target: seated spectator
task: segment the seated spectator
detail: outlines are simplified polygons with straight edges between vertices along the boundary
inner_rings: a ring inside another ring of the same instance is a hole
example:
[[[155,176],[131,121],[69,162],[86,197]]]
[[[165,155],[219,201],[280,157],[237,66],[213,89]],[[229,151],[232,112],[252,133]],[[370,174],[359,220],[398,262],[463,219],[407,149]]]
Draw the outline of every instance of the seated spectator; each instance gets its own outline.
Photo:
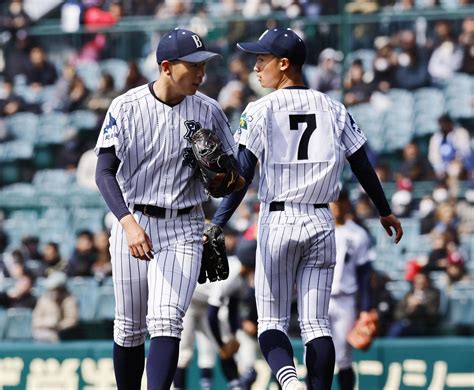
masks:
[[[43,275],[48,276],[53,273],[58,272],[63,272],[66,270],[67,264],[62,258],[60,253],[58,244],[54,242],[48,242],[43,249],[43,254],[44,270]]]
[[[343,57],[342,53],[331,48],[327,48],[322,50],[319,56],[319,61],[314,78],[309,81],[310,87],[323,93],[334,90],[339,90],[341,87],[341,75],[339,70],[338,72],[338,66]]]
[[[420,153],[418,146],[414,141],[404,147],[403,152],[403,161],[401,162],[399,170],[396,175],[399,177],[402,176],[409,179],[413,181],[429,180],[433,180],[435,178],[433,169],[430,163],[426,157]]]
[[[62,73],[56,83],[54,93],[51,99],[44,103],[42,108],[44,112],[61,111],[68,111],[67,106],[69,99],[69,94],[71,86],[74,80],[77,75],[75,66],[71,64],[65,63],[62,69]]]
[[[459,232],[461,234],[474,234],[474,182],[472,182],[471,187],[464,193],[464,198],[459,201],[456,206],[456,212],[460,219]]]
[[[31,49],[29,59],[30,57],[30,61],[26,70],[27,83],[35,87],[41,87],[47,85],[51,85],[55,83],[57,79],[57,72],[55,67],[52,63],[47,60],[46,54],[43,48],[36,46]]]
[[[89,92],[84,82],[78,75],[74,76],[70,85],[69,86],[68,92],[64,102],[64,112],[71,112],[77,110],[86,108],[86,101],[89,95]]]
[[[449,21],[441,20],[435,23],[435,31],[438,41],[430,57],[428,65],[428,71],[434,83],[440,86],[444,86],[445,84],[461,66],[463,55],[462,48],[458,46],[453,33],[452,25]]]
[[[461,45],[463,54],[462,62],[459,71],[467,74],[474,75],[474,17],[471,16],[464,19],[462,26],[462,32],[459,37],[459,41]]]
[[[21,241],[21,245],[20,249],[24,257],[25,261],[33,260],[36,261],[41,261],[43,257],[39,247],[39,238],[36,236],[24,236]]]
[[[378,335],[385,336],[388,329],[393,320],[394,308],[396,303],[390,292],[386,287],[389,278],[385,275],[375,271],[373,271],[370,277],[370,282],[371,296],[375,299],[373,303],[379,318],[379,324]]]
[[[109,250],[109,235],[106,231],[102,231],[94,234],[94,244],[97,251],[97,257],[95,261],[92,266],[92,271],[94,275],[97,279],[102,279],[108,276],[112,276],[112,269],[111,258]]]
[[[460,178],[464,177],[465,171],[467,167],[471,152],[470,147],[470,139],[469,132],[461,126],[456,125],[448,114],[444,114],[438,119],[439,127],[438,131],[431,136],[429,143],[429,147],[428,158],[433,167],[438,178],[443,179],[450,177],[455,177]]]
[[[447,262],[446,272],[447,280],[447,284],[448,288],[453,286],[456,283],[466,278],[467,276],[467,270],[465,266],[465,261],[463,256],[460,250],[454,242],[450,242],[448,245]]]
[[[431,282],[427,274],[420,272],[413,277],[412,288],[398,304],[395,310],[395,321],[388,330],[387,337],[420,336],[426,336],[435,329],[439,319],[439,309],[440,295],[439,290],[431,286]]]
[[[352,63],[345,79],[344,84],[345,92],[343,100],[345,105],[349,106],[361,103],[368,102],[370,98],[373,91],[373,86],[369,83],[364,80],[364,73],[363,64],[360,59],[356,59]]]
[[[122,92],[125,92],[131,89],[147,83],[149,82],[141,72],[139,68],[137,63],[134,61],[130,61],[128,65],[128,70],[125,85]]]
[[[71,295],[66,286],[67,278],[66,274],[59,272],[54,272],[49,275],[45,282],[46,291],[39,299],[32,313],[32,331],[33,337],[36,341],[49,342],[58,342],[66,332],[70,333],[72,329],[77,326],[79,318],[79,311],[78,304],[75,298]]]
[[[0,97],[0,117],[3,117],[17,113],[17,112],[26,111],[28,106],[24,99],[20,96],[15,93],[13,89],[13,84],[11,80],[8,79],[3,82],[3,89],[2,93]]]
[[[11,254],[10,261],[7,260],[8,271],[11,278],[13,278],[15,282],[13,287],[5,292],[0,292],[0,306],[7,308],[33,308],[36,303],[36,299],[32,293],[32,289],[34,282],[34,277],[26,268],[23,256],[19,250],[14,250]]]
[[[376,53],[373,64],[374,74],[374,82],[376,89],[382,92],[387,92],[394,85],[395,71],[395,67],[397,63],[397,57],[393,50],[393,46],[389,37],[383,36],[379,36],[374,41],[374,45],[376,49]]]
[[[392,210],[395,215],[400,218],[409,217],[414,208],[413,195],[412,193],[413,187],[411,180],[407,178],[401,177],[396,181],[396,190],[393,194],[391,198],[391,204]]]
[[[399,50],[397,64],[395,70],[395,82],[393,87],[412,90],[429,85],[430,80],[427,68],[428,56],[425,49],[417,46],[416,37],[415,32],[408,30],[403,30],[398,35]]]
[[[87,108],[97,113],[100,117],[105,117],[105,114],[111,103],[113,99],[119,95],[119,92],[115,90],[114,85],[114,80],[112,76],[108,73],[102,73],[100,79],[98,88],[88,99],[86,103]]]
[[[432,232],[454,232],[457,242],[457,230],[459,226],[459,218],[456,213],[456,210],[454,204],[446,202],[438,204],[435,213],[435,225]]]
[[[87,230],[79,232],[76,238],[76,245],[68,264],[68,276],[93,276],[92,267],[97,259],[97,251],[95,247],[93,234]]]

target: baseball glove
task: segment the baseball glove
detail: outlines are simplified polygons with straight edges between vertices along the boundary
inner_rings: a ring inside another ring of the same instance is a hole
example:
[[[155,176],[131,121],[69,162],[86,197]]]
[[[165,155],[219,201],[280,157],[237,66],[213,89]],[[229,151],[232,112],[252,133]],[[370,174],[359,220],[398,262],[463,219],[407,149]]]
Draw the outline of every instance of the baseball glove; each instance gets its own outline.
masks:
[[[241,189],[243,185],[237,166],[235,159],[231,156],[225,153],[221,141],[210,129],[203,128],[196,131],[191,137],[191,146],[201,174],[201,179],[205,187],[211,196],[217,198],[225,196],[237,189]]]
[[[205,283],[208,278],[210,282],[214,282],[218,280],[225,280],[229,275],[229,266],[226,252],[224,234],[222,228],[217,225],[210,225],[203,234],[207,239],[204,243],[203,248],[203,252],[200,273],[198,281],[201,284]]]
[[[364,350],[368,349],[370,346],[377,333],[378,327],[378,315],[376,311],[369,312],[365,312],[360,314],[354,326],[351,330],[347,336],[347,342],[353,347],[357,349]]]

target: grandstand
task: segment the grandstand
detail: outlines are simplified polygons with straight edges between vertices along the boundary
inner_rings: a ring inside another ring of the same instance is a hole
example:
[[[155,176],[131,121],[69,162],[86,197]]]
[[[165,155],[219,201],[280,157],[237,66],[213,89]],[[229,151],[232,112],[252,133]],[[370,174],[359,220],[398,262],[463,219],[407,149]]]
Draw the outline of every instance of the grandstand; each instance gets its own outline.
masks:
[[[0,232],[7,240],[0,240],[0,293],[5,293],[16,284],[9,270],[11,254],[20,249],[36,275],[32,293],[38,298],[45,290],[41,259],[31,258],[25,247],[24,237],[37,237],[39,254],[48,242],[57,243],[62,260],[67,264],[74,254],[78,235],[86,229],[95,235],[110,228],[108,210],[93,182],[94,161],[87,159],[80,165],[81,156],[93,149],[105,112],[97,100],[108,103],[126,89],[155,79],[157,72],[153,50],[161,33],[177,25],[196,29],[225,60],[211,65],[201,91],[219,100],[235,131],[242,108],[265,92],[253,83],[252,58],[240,57],[234,43],[254,38],[264,26],[281,25],[292,27],[304,36],[311,50],[304,72],[309,85],[324,70],[317,56],[327,46],[339,51],[343,57],[335,66],[340,88],[324,91],[329,95],[344,102],[366,135],[375,167],[385,166],[388,174],[381,181],[392,206],[399,206],[397,194],[404,190],[408,197],[399,213],[406,234],[399,246],[391,245],[370,206],[364,208],[362,192],[347,169],[343,174],[355,206],[355,216],[363,221],[373,237],[376,256],[373,267],[387,278],[386,288],[397,302],[412,288],[407,278],[408,263],[416,262],[420,269],[428,266],[436,250],[459,254],[464,274],[458,279],[451,278],[446,267],[428,268],[434,286],[441,291],[440,320],[433,336],[474,336],[474,56],[474,5],[472,1],[446,0],[432,2],[374,1],[294,2],[295,7],[282,7],[283,2],[269,2],[268,8],[252,8],[253,2],[182,1],[182,8],[174,9],[166,2],[122,0],[118,14],[108,6],[114,2],[103,1],[103,11],[115,15],[109,25],[95,25],[86,20],[73,32],[63,32],[61,25],[61,1],[51,9],[30,17],[24,8],[26,24],[20,29],[13,27],[7,4],[3,4],[0,22],[5,31],[0,38],[0,121]],[[110,274],[91,270],[85,275],[69,274],[67,286],[79,303],[80,338],[111,338],[114,297]],[[456,129],[468,133],[468,141],[442,172],[434,163],[434,139],[440,132],[440,117],[447,114]],[[0,307],[0,342],[32,340],[32,308]],[[56,75],[53,82],[34,78],[34,65],[28,57],[32,47],[46,48],[45,62],[51,65]],[[404,64],[401,31],[414,31],[417,43],[412,49],[421,60],[411,74]],[[422,160],[430,166],[430,174],[409,176],[412,171],[401,169],[412,162],[405,156],[407,144],[415,144],[420,154],[413,167],[420,168]],[[246,85],[238,105],[221,93],[232,80]],[[234,218],[230,224],[241,232],[254,222],[255,213],[242,213],[248,220]],[[364,72],[362,80],[350,80],[349,69],[356,59],[361,61]],[[444,233],[451,236],[441,249],[436,246],[435,235]],[[441,209],[449,204],[453,215],[448,219],[440,218]],[[106,73],[112,80],[111,90],[104,89],[101,81]],[[449,36],[439,35],[440,21],[449,25]],[[395,62],[381,72],[379,66],[387,57]],[[245,70],[226,65],[237,59],[243,62]],[[256,201],[249,195],[242,206],[251,209]],[[354,102],[350,98],[362,90],[368,95]],[[403,82],[413,76],[417,80],[413,87]],[[377,37],[384,37],[385,46],[379,46]],[[443,51],[449,46],[454,49],[447,54]],[[207,206],[211,209],[215,206],[211,200]],[[411,9],[402,8],[411,2]]]

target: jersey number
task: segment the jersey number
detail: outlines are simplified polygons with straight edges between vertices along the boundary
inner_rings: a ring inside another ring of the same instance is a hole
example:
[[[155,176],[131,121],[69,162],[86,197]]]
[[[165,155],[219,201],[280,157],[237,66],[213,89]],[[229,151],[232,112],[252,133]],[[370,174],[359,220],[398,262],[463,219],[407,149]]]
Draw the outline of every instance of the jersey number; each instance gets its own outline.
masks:
[[[299,130],[299,123],[306,123],[307,127],[304,131],[298,146],[298,152],[297,156],[298,160],[308,160],[308,149],[309,141],[313,133],[317,129],[316,120],[316,114],[295,114],[293,115],[289,115],[290,125],[290,130]]]

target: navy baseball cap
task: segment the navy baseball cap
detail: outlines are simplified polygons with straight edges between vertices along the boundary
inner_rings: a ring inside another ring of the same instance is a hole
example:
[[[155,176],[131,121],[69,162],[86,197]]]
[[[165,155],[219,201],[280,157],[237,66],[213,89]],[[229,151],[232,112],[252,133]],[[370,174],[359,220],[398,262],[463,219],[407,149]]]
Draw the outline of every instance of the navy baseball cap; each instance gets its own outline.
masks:
[[[305,61],[306,57],[306,47],[303,41],[294,31],[289,28],[273,28],[265,31],[256,42],[237,43],[238,48],[246,52],[257,54],[272,54],[281,58],[288,58],[293,63],[302,65]]]
[[[189,30],[179,28],[175,28],[162,36],[159,42],[156,53],[157,62],[160,63],[165,60],[180,60],[193,63],[203,62],[216,57],[220,57],[220,54],[207,51],[202,39],[196,34]]]

